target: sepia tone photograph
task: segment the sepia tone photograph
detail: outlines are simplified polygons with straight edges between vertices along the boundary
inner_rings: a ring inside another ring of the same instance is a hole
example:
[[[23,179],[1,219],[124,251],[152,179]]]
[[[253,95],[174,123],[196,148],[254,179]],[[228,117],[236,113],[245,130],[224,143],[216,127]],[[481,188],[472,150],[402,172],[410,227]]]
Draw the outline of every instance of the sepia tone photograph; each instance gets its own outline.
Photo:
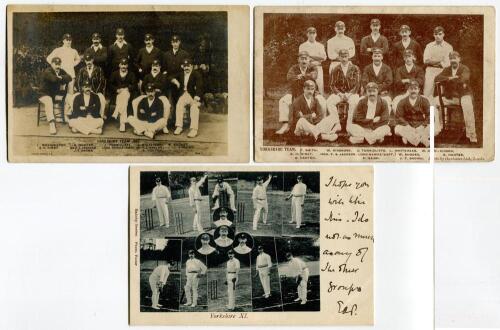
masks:
[[[361,7],[341,8],[335,7],[309,8],[306,14],[297,7],[257,7],[256,12],[255,37],[255,72],[256,82],[254,115],[256,128],[255,133],[256,161],[392,161],[428,161],[430,144],[433,137],[437,161],[452,149],[459,160],[467,160],[473,155],[476,160],[492,160],[494,133],[492,122],[494,112],[492,83],[495,77],[485,68],[493,62],[493,8],[477,7],[472,11],[450,7],[441,7],[425,9],[417,7]],[[431,125],[431,106],[436,111]]]
[[[230,47],[243,41],[248,39],[248,26],[233,23],[235,17],[240,18],[249,12],[247,7],[175,7],[77,6],[9,6],[9,50],[8,54],[9,84],[8,100],[9,161],[106,161],[141,160],[181,160],[188,157],[209,157],[215,159],[239,159],[247,149],[243,133],[248,127],[238,128],[237,139],[232,139],[231,121],[236,119],[241,124],[247,124],[245,106],[249,105],[245,93],[249,83],[241,78],[247,76],[240,58],[230,59]],[[230,77],[231,67],[237,64],[240,76],[236,84]],[[230,86],[240,91],[229,96]]]

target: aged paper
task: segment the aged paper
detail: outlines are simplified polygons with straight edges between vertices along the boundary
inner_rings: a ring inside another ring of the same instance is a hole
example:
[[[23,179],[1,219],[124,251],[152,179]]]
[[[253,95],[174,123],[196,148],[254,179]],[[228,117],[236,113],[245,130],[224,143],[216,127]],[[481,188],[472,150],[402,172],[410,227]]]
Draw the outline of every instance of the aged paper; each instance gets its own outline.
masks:
[[[254,118],[255,160],[259,162],[293,162],[370,161],[429,162],[430,139],[434,136],[435,161],[490,161],[494,159],[494,72],[495,44],[495,16],[493,7],[385,7],[256,7],[255,12],[255,63]],[[429,110],[432,106],[436,112],[433,133],[431,129]],[[374,114],[367,110],[368,104],[373,104]],[[309,93],[305,87],[311,85]]]
[[[373,167],[257,167],[245,166],[171,167],[130,167],[129,267],[129,315],[131,325],[371,325],[374,321],[373,273],[374,242],[373,231]]]
[[[11,5],[7,7],[8,131],[8,148],[9,162],[246,162],[249,156],[249,6],[161,6],[155,5],[125,6]],[[154,97],[148,98],[148,84]],[[86,93],[91,94],[90,101],[84,101]]]

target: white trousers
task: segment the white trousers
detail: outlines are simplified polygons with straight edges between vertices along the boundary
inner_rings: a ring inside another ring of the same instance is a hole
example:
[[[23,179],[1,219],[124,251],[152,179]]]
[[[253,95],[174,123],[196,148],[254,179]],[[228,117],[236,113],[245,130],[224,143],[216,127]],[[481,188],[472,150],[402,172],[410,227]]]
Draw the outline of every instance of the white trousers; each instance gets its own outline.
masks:
[[[235,307],[235,288],[238,282],[238,278],[237,274],[232,274],[228,273],[226,279],[227,279],[228,299],[228,308],[230,309],[234,309]],[[233,285],[233,279],[236,279],[236,281]]]
[[[196,231],[202,232],[203,230],[203,228],[201,224],[201,202],[199,201],[195,201],[195,205],[196,213],[194,214],[193,221],[193,229]]]
[[[169,226],[169,215],[168,206],[166,202],[166,198],[157,198],[155,202],[156,204],[160,225],[165,225]]]
[[[302,302],[306,302],[307,300],[307,287],[309,275],[309,269],[307,268],[302,271],[301,276],[302,277],[301,281],[297,287],[297,290],[298,296],[301,300]]]
[[[263,288],[265,296],[266,295],[270,295],[270,283],[269,268],[265,267],[267,268],[264,268],[258,269],[260,281]]]
[[[347,124],[353,123],[352,122],[353,114],[356,107],[358,103],[360,98],[358,94],[353,94],[351,95],[350,95],[347,101],[348,105],[348,111]],[[326,102],[327,108],[328,113],[332,114],[335,111],[338,115],[338,111],[337,104],[341,102],[342,101],[340,97],[336,94],[331,94],[328,98]]]
[[[373,130],[369,128],[365,128],[359,125],[355,124],[351,124],[347,126],[347,131],[354,139],[356,143],[361,143],[365,140],[371,145],[387,136],[391,134],[390,129],[388,125],[381,126]]]
[[[87,135],[91,133],[93,131],[97,129],[102,128],[104,122],[102,118],[96,118],[89,116],[85,117],[80,117],[73,119],[69,119],[68,123],[69,127],[73,128],[82,133],[83,134]]]
[[[198,286],[199,282],[198,273],[188,273],[185,288],[184,286],[187,304],[195,304],[196,306],[198,299]]]
[[[152,293],[152,307],[157,307],[159,302],[160,292],[160,291],[157,285],[159,283],[150,279],[149,281]]]
[[[427,67],[425,73],[425,79],[424,84],[423,95],[427,97],[428,99],[432,99],[433,98],[434,88],[434,81],[437,75],[438,75],[442,72],[442,68],[431,67]]]
[[[48,122],[53,121],[55,120],[54,111],[54,107],[52,97],[46,95],[41,97],[40,96],[39,101],[43,104],[46,117]]]
[[[335,112],[325,117],[317,124],[313,124],[308,121],[304,118],[300,118],[297,122],[294,133],[297,136],[306,135],[311,135],[317,138],[320,134],[331,135],[335,134],[336,132],[340,130],[340,125],[337,125],[339,122],[338,114]]]
[[[412,145],[417,146],[421,143],[428,147],[430,144],[429,140],[430,138],[429,133],[430,131],[429,126],[424,126],[422,125],[416,128],[409,125],[395,125],[395,134],[404,138]]]
[[[161,118],[156,121],[157,122],[150,123],[146,121],[140,120],[135,117],[129,115],[128,119],[128,123],[140,134],[145,133],[143,132],[149,131],[155,133],[163,129],[167,124],[167,119],[165,118]]]
[[[165,96],[159,96],[158,99],[162,101],[164,111],[163,118],[168,119],[170,115],[171,105],[167,97]],[[132,100],[132,107],[134,115],[136,115],[137,114],[138,106],[141,100],[147,97],[147,95],[141,95]]]
[[[176,119],[175,126],[183,128],[183,120],[186,107],[190,107],[190,117],[191,121],[190,128],[198,131],[199,121],[199,112],[200,102],[194,100],[189,93],[185,92],[181,96],[177,102],[176,109]]]
[[[302,220],[302,213],[303,209],[302,204],[302,197],[293,197],[292,195],[291,204],[291,211],[292,223],[295,222],[296,224],[296,228],[300,228]]]
[[[317,85],[319,93],[322,95],[324,95],[324,83],[323,70],[322,65],[318,65],[317,67],[316,65],[317,73],[317,78],[315,81]]]
[[[253,230],[257,230],[259,219],[260,221],[260,216],[262,213],[263,223],[265,224],[267,223],[268,209],[268,204],[267,200],[258,200],[255,205],[255,209],[253,219]]]
[[[448,99],[443,97],[443,103],[446,105],[456,105],[461,104],[463,112],[466,133],[466,137],[472,140],[477,140],[476,130],[475,125],[475,119],[472,98],[470,95],[465,95],[458,99],[459,98]],[[434,101],[439,106],[439,100],[437,96]],[[441,113],[444,109],[439,109]]]
[[[119,117],[120,123],[121,124],[125,124],[127,121],[127,113],[128,103],[130,98],[130,94],[128,90],[122,90],[116,97],[115,109],[113,115],[111,115],[115,118]]]
[[[290,118],[290,114],[292,103],[292,94],[285,94],[279,101],[278,107],[279,115],[279,122],[288,122]],[[315,97],[318,102],[321,115],[322,118],[325,117],[327,108],[326,100],[322,95],[318,94]]]

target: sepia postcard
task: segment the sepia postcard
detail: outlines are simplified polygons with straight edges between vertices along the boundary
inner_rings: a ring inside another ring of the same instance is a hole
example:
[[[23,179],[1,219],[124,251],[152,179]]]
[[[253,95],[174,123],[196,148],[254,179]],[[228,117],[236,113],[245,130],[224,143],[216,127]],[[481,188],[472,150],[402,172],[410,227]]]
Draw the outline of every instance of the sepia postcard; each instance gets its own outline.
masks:
[[[373,271],[374,267],[373,204],[373,167],[264,167],[240,166],[170,167],[130,167],[129,251],[129,319],[131,325],[372,325],[374,321]]]
[[[7,10],[7,78],[8,160],[14,162],[247,162],[249,158],[250,87],[249,80],[249,6],[167,6],[149,5],[131,6],[77,5],[8,5]]]
[[[495,12],[493,7],[385,7],[256,7],[254,29],[254,157],[257,162],[392,162],[429,162],[429,149],[433,139],[435,161],[489,161],[494,160]],[[432,110],[436,114],[431,124]]]

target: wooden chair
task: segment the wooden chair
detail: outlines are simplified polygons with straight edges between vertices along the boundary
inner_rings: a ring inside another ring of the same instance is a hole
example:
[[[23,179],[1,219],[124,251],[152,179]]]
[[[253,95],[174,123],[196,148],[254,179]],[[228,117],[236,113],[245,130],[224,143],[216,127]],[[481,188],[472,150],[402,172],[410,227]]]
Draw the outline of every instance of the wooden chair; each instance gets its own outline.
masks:
[[[60,120],[60,122],[65,123],[65,117],[64,110],[66,94],[67,94],[68,84],[66,84],[61,87],[60,94],[57,94],[53,99],[54,114],[56,121]],[[42,120],[47,120],[45,109],[42,102],[38,101],[37,118],[37,127]],[[37,87],[33,87],[34,92],[40,97],[39,88]]]
[[[463,111],[461,103],[461,99],[459,97],[459,104],[451,104],[445,105],[443,98],[444,88],[444,84],[441,82],[435,82],[440,108],[442,112],[443,116],[443,125],[442,132],[450,131],[450,122],[451,112],[456,111],[462,115],[462,121],[463,119]]]
[[[338,132],[342,134],[345,135],[347,134],[346,128],[348,117],[348,112],[349,106],[348,102],[344,101],[342,101],[337,104],[337,109],[340,122],[341,126],[341,131]]]

